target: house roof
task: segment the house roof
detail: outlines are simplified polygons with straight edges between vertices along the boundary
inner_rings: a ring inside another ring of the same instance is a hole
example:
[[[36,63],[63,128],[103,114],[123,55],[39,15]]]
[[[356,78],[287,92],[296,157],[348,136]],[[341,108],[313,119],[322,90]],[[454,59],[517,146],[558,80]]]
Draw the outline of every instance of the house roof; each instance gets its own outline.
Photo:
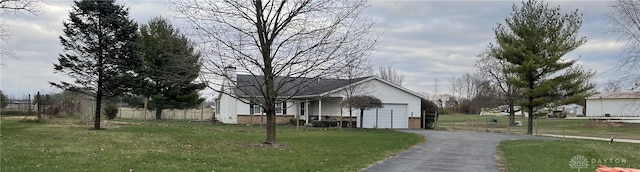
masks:
[[[371,76],[373,77],[368,77],[354,84],[358,84],[366,82],[372,80],[377,80],[384,83],[389,85],[395,88],[403,91],[418,97],[422,99],[429,100],[424,95],[414,92],[406,88],[402,87],[399,85],[395,84],[376,76]],[[327,94],[334,93],[337,91],[344,89],[345,86],[338,88],[328,92],[323,93],[323,94]]]
[[[589,100],[598,99],[640,99],[640,92],[617,92],[613,93],[602,93],[596,94],[592,96],[585,98]]]
[[[350,84],[359,84],[373,80],[377,80],[398,89],[423,99],[428,99],[422,95],[390,82],[375,76],[363,77],[351,79],[336,79],[322,78],[318,79],[298,77],[285,77],[277,76],[274,83],[281,83],[285,80],[290,80],[282,86],[281,96],[304,97],[320,97],[328,95],[344,89]],[[265,85],[261,78],[256,76],[239,74],[237,77],[237,86],[235,92],[237,96],[244,97],[242,96],[247,96],[251,93],[260,94],[260,92],[256,86],[257,85]],[[298,83],[307,84],[309,85],[305,87]],[[297,87],[300,87],[299,91]],[[288,90],[290,91],[283,91]]]
[[[371,77],[364,77],[352,79],[337,79],[319,78],[319,79],[299,77],[288,77],[276,76],[274,83],[276,84],[281,83],[285,84],[281,87],[280,96],[309,96],[318,95],[355,83],[356,83]],[[260,94],[259,86],[264,85],[264,82],[260,76],[246,75],[239,74],[237,77],[237,86],[235,92],[238,96],[247,96],[251,94]]]

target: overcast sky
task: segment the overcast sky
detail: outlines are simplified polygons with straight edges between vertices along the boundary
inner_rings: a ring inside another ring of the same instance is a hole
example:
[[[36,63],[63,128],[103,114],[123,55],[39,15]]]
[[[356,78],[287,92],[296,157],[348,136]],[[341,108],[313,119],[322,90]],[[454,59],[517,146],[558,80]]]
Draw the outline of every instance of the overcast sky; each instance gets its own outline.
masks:
[[[438,80],[438,92],[442,94],[450,91],[449,82],[455,77],[474,72],[473,65],[476,59],[476,55],[484,51],[489,43],[494,42],[493,28],[499,23],[504,23],[504,19],[509,16],[513,3],[520,5],[520,1],[372,1],[363,16],[371,18],[376,22],[375,30],[383,33],[381,38],[382,46],[372,57],[374,65],[391,65],[405,76],[404,86],[416,92],[432,94],[436,91],[435,84]],[[9,26],[8,31],[13,35],[10,41],[0,45],[11,49],[17,59],[3,58],[0,73],[0,89],[10,96],[21,96],[39,91],[47,93],[60,91],[48,85],[48,81],[71,80],[63,75],[53,73],[53,64],[57,62],[57,57],[61,50],[58,38],[62,33],[62,21],[67,20],[72,1],[44,1],[43,14],[39,16],[19,15],[11,15],[0,17],[0,22]],[[564,13],[577,9],[583,14],[583,24],[579,35],[587,37],[587,43],[565,57],[572,59],[578,59],[578,63],[588,70],[593,70],[599,72],[592,81],[601,86],[609,79],[617,80],[623,72],[614,70],[619,60],[624,57],[623,50],[624,43],[617,42],[618,36],[608,33],[611,24],[605,14],[610,12],[610,1],[547,1],[553,6],[559,5]],[[124,4],[130,8],[130,17],[139,23],[145,23],[152,17],[161,15],[173,20],[175,25],[180,25],[180,21],[173,18],[177,15],[170,10],[167,0],[121,0],[117,2]]]

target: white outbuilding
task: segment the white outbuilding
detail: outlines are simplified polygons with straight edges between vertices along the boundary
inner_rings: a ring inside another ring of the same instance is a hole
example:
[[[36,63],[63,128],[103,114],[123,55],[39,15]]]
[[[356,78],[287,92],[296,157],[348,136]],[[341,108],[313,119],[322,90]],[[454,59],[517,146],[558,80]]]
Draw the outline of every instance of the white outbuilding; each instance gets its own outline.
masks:
[[[602,93],[591,96],[586,98],[586,117],[602,117],[606,116],[617,117],[640,117],[640,92],[617,92],[615,93]]]

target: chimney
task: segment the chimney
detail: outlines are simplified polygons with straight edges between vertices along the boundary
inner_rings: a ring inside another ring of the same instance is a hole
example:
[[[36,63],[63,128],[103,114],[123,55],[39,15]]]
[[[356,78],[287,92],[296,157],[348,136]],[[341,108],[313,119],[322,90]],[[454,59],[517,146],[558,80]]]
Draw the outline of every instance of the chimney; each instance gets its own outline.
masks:
[[[224,92],[226,92],[230,94],[233,94],[234,92],[234,88],[236,88],[237,75],[236,72],[236,67],[230,66],[228,66],[224,68],[224,72],[226,76],[223,82],[223,88],[225,88]]]
[[[227,74],[227,79],[228,79],[233,82],[236,82],[237,80],[236,67],[234,67],[230,65],[230,66],[225,67],[224,69],[226,76]]]

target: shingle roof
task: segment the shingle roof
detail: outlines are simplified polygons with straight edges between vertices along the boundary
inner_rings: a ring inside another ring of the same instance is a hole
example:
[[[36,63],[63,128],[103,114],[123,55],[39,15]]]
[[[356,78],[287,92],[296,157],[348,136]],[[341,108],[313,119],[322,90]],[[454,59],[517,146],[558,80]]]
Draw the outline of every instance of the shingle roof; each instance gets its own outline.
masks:
[[[280,91],[280,96],[310,96],[322,94],[366,79],[371,77],[364,77],[352,79],[331,79],[323,78],[319,79],[299,77],[286,77],[276,76],[273,84],[283,84]],[[260,85],[265,85],[262,76],[244,75],[239,74],[237,77],[237,86],[235,92],[238,96],[248,96],[252,94],[259,96],[260,92],[258,89]]]
[[[640,92],[616,92],[614,93],[604,93],[596,94],[592,96],[585,98],[588,99],[601,99],[599,98],[608,99],[640,99]]]

